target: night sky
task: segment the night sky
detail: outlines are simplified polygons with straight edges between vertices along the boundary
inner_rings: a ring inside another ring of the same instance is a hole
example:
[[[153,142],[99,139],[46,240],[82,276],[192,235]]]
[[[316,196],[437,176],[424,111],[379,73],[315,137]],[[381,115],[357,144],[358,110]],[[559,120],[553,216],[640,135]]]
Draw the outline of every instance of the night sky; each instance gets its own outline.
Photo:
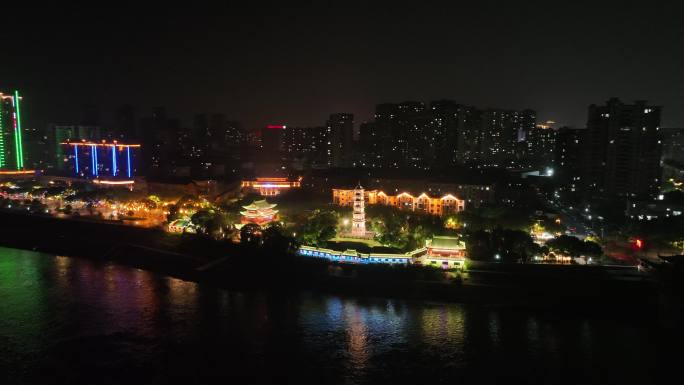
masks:
[[[645,99],[664,107],[663,127],[684,126],[684,25],[680,11],[664,2],[525,2],[449,2],[447,6],[415,0],[410,8],[396,2],[373,5],[348,1],[338,6],[327,5],[299,6],[284,1],[279,8],[262,1],[253,8],[208,8],[196,2],[183,2],[184,8],[168,5],[150,6],[138,5],[83,8],[58,1],[58,6],[11,7],[2,3],[0,91],[19,86],[25,96],[25,119],[32,125],[78,121],[83,103],[98,104],[106,124],[116,107],[127,102],[137,106],[140,115],[150,113],[153,106],[162,105],[189,125],[191,114],[198,112],[221,112],[253,129],[272,122],[293,125],[322,125],[330,112],[353,112],[357,122],[370,119],[376,103],[447,98],[475,106],[538,110],[541,119],[555,119],[559,124],[584,126],[587,105],[616,95],[627,101]]]

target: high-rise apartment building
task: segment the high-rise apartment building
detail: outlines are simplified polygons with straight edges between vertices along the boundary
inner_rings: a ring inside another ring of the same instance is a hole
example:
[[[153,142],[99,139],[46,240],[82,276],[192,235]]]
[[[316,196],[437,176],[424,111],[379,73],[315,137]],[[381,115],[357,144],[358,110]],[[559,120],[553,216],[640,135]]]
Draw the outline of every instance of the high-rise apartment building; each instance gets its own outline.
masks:
[[[429,169],[445,167],[466,163],[476,163],[486,166],[514,167],[518,165],[518,160],[526,155],[526,134],[536,126],[536,113],[531,110],[516,111],[497,109],[482,110],[475,107],[459,104],[451,100],[438,100],[430,103],[428,108],[421,102],[385,103],[376,106],[375,122],[364,124],[360,135],[364,151],[363,164],[370,167]]]
[[[0,169],[23,170],[26,157],[24,150],[24,130],[22,126],[22,107],[23,97],[20,96],[18,90],[11,94],[4,94],[0,92]]]
[[[663,149],[662,156],[663,160],[667,160],[684,163],[684,129],[664,129],[662,132],[662,137]]]
[[[283,150],[289,160],[300,160],[311,165],[327,165],[328,161],[327,154],[328,147],[327,143],[328,141],[327,136],[328,128],[323,126],[315,127],[292,127],[288,126],[284,131],[283,136]]]
[[[103,140],[102,131],[99,126],[69,125],[51,124],[48,129],[50,136],[50,146],[53,150],[54,157],[54,163],[56,171],[64,172],[68,166],[69,162],[69,155],[68,148],[62,144],[66,142],[76,142],[80,141],[97,142]]]
[[[524,143],[526,143],[527,156],[533,165],[538,166],[548,167],[555,161],[554,153],[556,149],[555,143],[557,135],[557,131],[554,126],[554,122],[548,120],[547,122],[538,124],[530,129],[526,131]]]
[[[582,173],[584,137],[587,131],[586,129],[579,129],[567,127],[562,127],[557,132],[555,140],[554,161],[554,177],[558,181],[557,185],[571,193],[580,192],[580,188],[582,184]]]
[[[347,113],[337,113],[331,114],[327,122],[328,152],[328,165],[331,167],[349,167],[353,164],[354,142],[354,115]]]
[[[415,168],[423,168],[426,160],[426,151],[430,151],[428,127],[430,122],[430,117],[423,102],[407,101],[399,103],[384,103],[376,106],[375,121],[375,127],[381,146],[382,166],[388,168],[400,168],[404,167]]]
[[[288,127],[285,125],[280,125],[270,124],[262,128],[260,138],[260,147],[262,150],[262,159],[273,162],[282,160],[281,158],[283,147],[283,140],[284,132]]]
[[[661,171],[660,162],[662,147],[660,136],[661,107],[647,104],[646,101],[637,101],[632,104],[625,104],[616,98],[612,98],[604,105],[590,105],[588,109],[585,173],[588,191],[594,191],[609,196],[620,196],[632,198],[648,198],[656,195],[661,183]]]

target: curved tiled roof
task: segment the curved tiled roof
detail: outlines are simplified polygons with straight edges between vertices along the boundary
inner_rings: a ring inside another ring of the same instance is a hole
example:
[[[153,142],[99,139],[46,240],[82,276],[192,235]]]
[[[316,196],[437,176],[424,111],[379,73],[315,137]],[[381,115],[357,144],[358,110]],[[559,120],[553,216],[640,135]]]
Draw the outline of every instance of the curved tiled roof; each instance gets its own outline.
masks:
[[[448,249],[465,249],[465,243],[456,237],[444,236],[434,236],[429,246],[433,248]]]
[[[265,200],[257,200],[246,206],[243,206],[244,209],[249,210],[265,210],[272,209],[278,205],[276,204],[271,204],[269,203]]]

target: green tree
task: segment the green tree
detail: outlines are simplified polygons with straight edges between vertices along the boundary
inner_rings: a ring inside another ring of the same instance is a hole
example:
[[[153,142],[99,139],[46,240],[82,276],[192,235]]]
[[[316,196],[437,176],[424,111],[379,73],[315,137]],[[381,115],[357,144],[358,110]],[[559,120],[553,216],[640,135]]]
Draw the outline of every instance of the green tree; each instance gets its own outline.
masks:
[[[263,247],[277,253],[293,253],[297,251],[298,244],[294,237],[292,237],[285,235],[285,231],[281,226],[276,224],[268,227],[262,231]]]
[[[213,210],[199,210],[192,215],[190,219],[191,223],[196,226],[200,233],[207,235],[213,235],[221,230],[222,230],[223,221],[219,213],[218,213]]]
[[[250,223],[244,225],[240,230],[240,240],[241,244],[253,247],[262,245],[262,231],[260,226],[255,224]]]
[[[94,215],[94,209],[95,207],[93,203],[92,202],[88,202],[86,206],[86,209],[91,216]]]
[[[32,199],[30,206],[30,212],[33,213],[45,213],[46,208],[47,210],[47,205],[43,204],[40,200],[36,199]]]
[[[154,201],[150,199],[144,199],[140,201],[146,208],[152,210],[157,208],[157,203]]]
[[[382,206],[376,206],[371,208],[367,211],[372,219],[370,223],[371,230],[375,233],[375,239],[379,242],[385,245],[400,249],[404,249],[407,245],[409,241],[408,236],[408,229],[407,216],[398,209],[392,207]]]
[[[171,222],[177,219],[179,219],[179,212],[180,208],[177,204],[173,204],[168,207],[167,222]]]
[[[445,229],[444,224],[444,220],[440,217],[419,212],[405,211],[394,207],[382,206],[370,206],[366,211],[367,216],[371,218],[369,225],[370,229],[375,233],[375,239],[382,244],[405,251],[424,246],[426,240],[431,238],[435,235],[451,232],[456,232],[452,229]]]
[[[540,254],[543,250],[536,244],[528,233],[520,230],[505,229],[498,227],[490,231],[484,230],[476,230],[467,234],[466,239],[466,249],[469,259],[487,261],[494,260],[496,254],[500,257],[499,261],[508,262],[528,261],[532,256]]]
[[[601,247],[598,243],[591,241],[586,241],[585,239],[583,247],[583,254],[587,256],[594,257],[600,257],[603,253],[603,251]]]
[[[506,229],[503,233],[503,243],[502,248],[500,251],[502,258],[507,262],[518,262],[516,261],[528,262],[531,257],[540,253],[540,247],[536,244],[528,233],[524,231]]]
[[[297,232],[299,240],[304,244],[316,246],[322,246],[330,239],[335,237],[337,232],[337,226],[338,218],[335,212],[327,210],[315,210],[312,214],[308,216],[305,222],[299,227]]]
[[[550,240],[546,244],[550,250],[556,252],[573,257],[586,256],[598,257],[603,253],[602,248],[596,243],[592,241],[583,241],[576,237],[566,235],[562,235],[558,237]]]
[[[479,230],[471,231],[466,236],[466,251],[469,259],[481,261],[486,261],[492,259],[493,255],[495,254],[492,245],[491,233],[481,229]]]

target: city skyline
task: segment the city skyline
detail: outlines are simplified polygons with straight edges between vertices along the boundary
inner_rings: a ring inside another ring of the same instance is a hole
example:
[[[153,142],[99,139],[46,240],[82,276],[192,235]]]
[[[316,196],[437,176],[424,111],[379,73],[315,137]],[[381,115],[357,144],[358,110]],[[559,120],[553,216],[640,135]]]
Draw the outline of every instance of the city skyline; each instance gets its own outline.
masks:
[[[594,1],[478,2],[284,2],[158,3],[8,3],[0,7],[0,218],[5,225],[0,235],[0,384],[281,383],[572,383],[663,383],[677,377],[677,355],[663,354],[679,347],[684,299],[684,34],[680,8],[664,2]]]
[[[30,11],[18,5],[7,27],[22,34],[1,33],[8,58],[0,63],[2,89],[21,89],[33,102],[29,125],[43,127],[48,123],[66,123],[79,118],[83,103],[99,106],[103,119],[112,120],[113,111],[123,104],[135,104],[141,113],[162,105],[187,123],[195,113],[216,112],[242,122],[251,131],[272,123],[299,126],[318,126],[333,112],[353,113],[358,124],[372,119],[375,105],[383,102],[424,101],[451,99],[464,104],[515,110],[536,109],[540,120],[554,119],[561,125],[584,127],[587,104],[615,96],[627,101],[645,98],[653,105],[664,105],[663,127],[684,126],[684,113],[677,108],[684,103],[684,92],[673,85],[684,81],[681,46],[676,42],[682,31],[667,6],[640,7],[623,3],[619,9],[607,4],[555,8],[553,12],[539,5],[498,5],[492,12],[486,5],[426,7],[416,9],[367,5],[356,8],[322,7],[247,9],[222,8],[189,10],[120,7],[103,13],[90,8],[68,6]]]

